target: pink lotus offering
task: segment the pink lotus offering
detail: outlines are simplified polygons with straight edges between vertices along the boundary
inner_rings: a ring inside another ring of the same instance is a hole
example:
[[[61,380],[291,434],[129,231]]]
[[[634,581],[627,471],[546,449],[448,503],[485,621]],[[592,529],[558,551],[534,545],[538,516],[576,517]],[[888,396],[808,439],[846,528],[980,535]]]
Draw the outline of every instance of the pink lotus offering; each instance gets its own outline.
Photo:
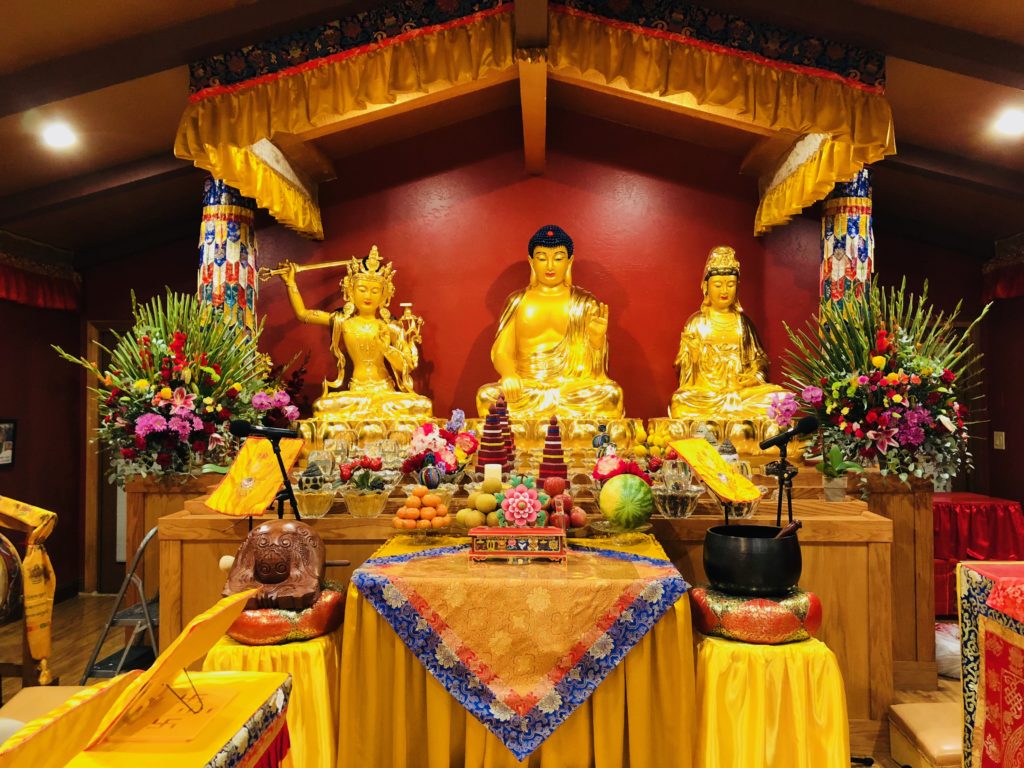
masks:
[[[501,506],[506,524],[518,527],[526,527],[535,524],[542,506],[536,490],[520,484],[507,492]]]

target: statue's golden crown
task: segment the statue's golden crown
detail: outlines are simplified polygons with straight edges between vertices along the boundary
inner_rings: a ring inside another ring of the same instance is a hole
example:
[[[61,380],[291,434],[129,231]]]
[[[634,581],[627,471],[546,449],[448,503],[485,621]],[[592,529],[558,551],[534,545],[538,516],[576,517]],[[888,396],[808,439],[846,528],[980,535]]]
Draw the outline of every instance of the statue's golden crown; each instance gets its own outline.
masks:
[[[736,257],[734,248],[727,246],[716,246],[709,253],[704,272],[704,278],[705,280],[714,275],[735,275],[738,277],[740,273],[740,264]]]
[[[386,283],[391,283],[395,272],[391,263],[382,262],[377,246],[373,245],[369,253],[365,258],[354,257],[347,263],[347,275],[350,280],[360,279],[365,280],[371,280]]]

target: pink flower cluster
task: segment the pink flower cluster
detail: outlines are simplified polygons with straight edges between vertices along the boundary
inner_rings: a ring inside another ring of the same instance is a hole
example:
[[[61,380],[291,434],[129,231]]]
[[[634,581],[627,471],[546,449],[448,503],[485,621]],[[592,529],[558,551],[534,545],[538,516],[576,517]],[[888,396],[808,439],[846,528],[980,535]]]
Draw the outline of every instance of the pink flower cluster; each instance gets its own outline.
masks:
[[[526,527],[535,523],[542,506],[535,488],[530,488],[525,485],[520,485],[507,491],[501,505],[506,522],[513,526],[520,527]]]

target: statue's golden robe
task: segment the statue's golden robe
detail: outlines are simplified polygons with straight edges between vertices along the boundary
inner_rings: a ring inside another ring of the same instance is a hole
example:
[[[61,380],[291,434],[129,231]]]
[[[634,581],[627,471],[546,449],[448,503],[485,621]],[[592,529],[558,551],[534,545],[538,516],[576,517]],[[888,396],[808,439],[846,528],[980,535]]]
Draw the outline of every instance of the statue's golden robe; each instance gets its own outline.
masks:
[[[522,383],[522,397],[508,403],[510,413],[517,417],[545,419],[551,416],[576,417],[620,418],[623,414],[622,389],[606,375],[608,350],[606,341],[601,349],[595,349],[590,343],[587,332],[589,318],[600,309],[599,302],[589,292],[573,286],[570,295],[569,320],[565,335],[559,343],[548,350],[527,354],[517,352],[516,369]],[[511,294],[499,322],[497,338],[513,323],[527,288]],[[483,418],[502,393],[501,384],[497,382],[483,387],[478,391],[476,407]]]

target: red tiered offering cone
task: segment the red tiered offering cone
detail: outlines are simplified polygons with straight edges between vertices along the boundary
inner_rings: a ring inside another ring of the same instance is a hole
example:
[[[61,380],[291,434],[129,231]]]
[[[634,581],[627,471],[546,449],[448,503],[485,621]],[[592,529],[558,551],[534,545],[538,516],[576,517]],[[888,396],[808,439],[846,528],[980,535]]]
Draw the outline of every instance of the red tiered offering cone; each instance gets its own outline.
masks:
[[[543,451],[542,460],[539,467],[539,475],[541,480],[551,477],[558,477],[568,480],[567,464],[564,459],[564,453],[561,439],[560,428],[556,417],[552,415],[547,429]]]
[[[485,419],[476,460],[477,466],[481,468],[488,464],[501,464],[504,470],[508,462],[505,439],[502,433],[501,419],[496,405],[492,405]]]
[[[506,462],[503,466],[503,471],[512,471],[514,461],[516,454],[514,439],[511,428],[507,404],[504,395],[500,395],[495,405],[495,411],[499,417],[499,422],[501,426],[503,439],[505,444]]]

